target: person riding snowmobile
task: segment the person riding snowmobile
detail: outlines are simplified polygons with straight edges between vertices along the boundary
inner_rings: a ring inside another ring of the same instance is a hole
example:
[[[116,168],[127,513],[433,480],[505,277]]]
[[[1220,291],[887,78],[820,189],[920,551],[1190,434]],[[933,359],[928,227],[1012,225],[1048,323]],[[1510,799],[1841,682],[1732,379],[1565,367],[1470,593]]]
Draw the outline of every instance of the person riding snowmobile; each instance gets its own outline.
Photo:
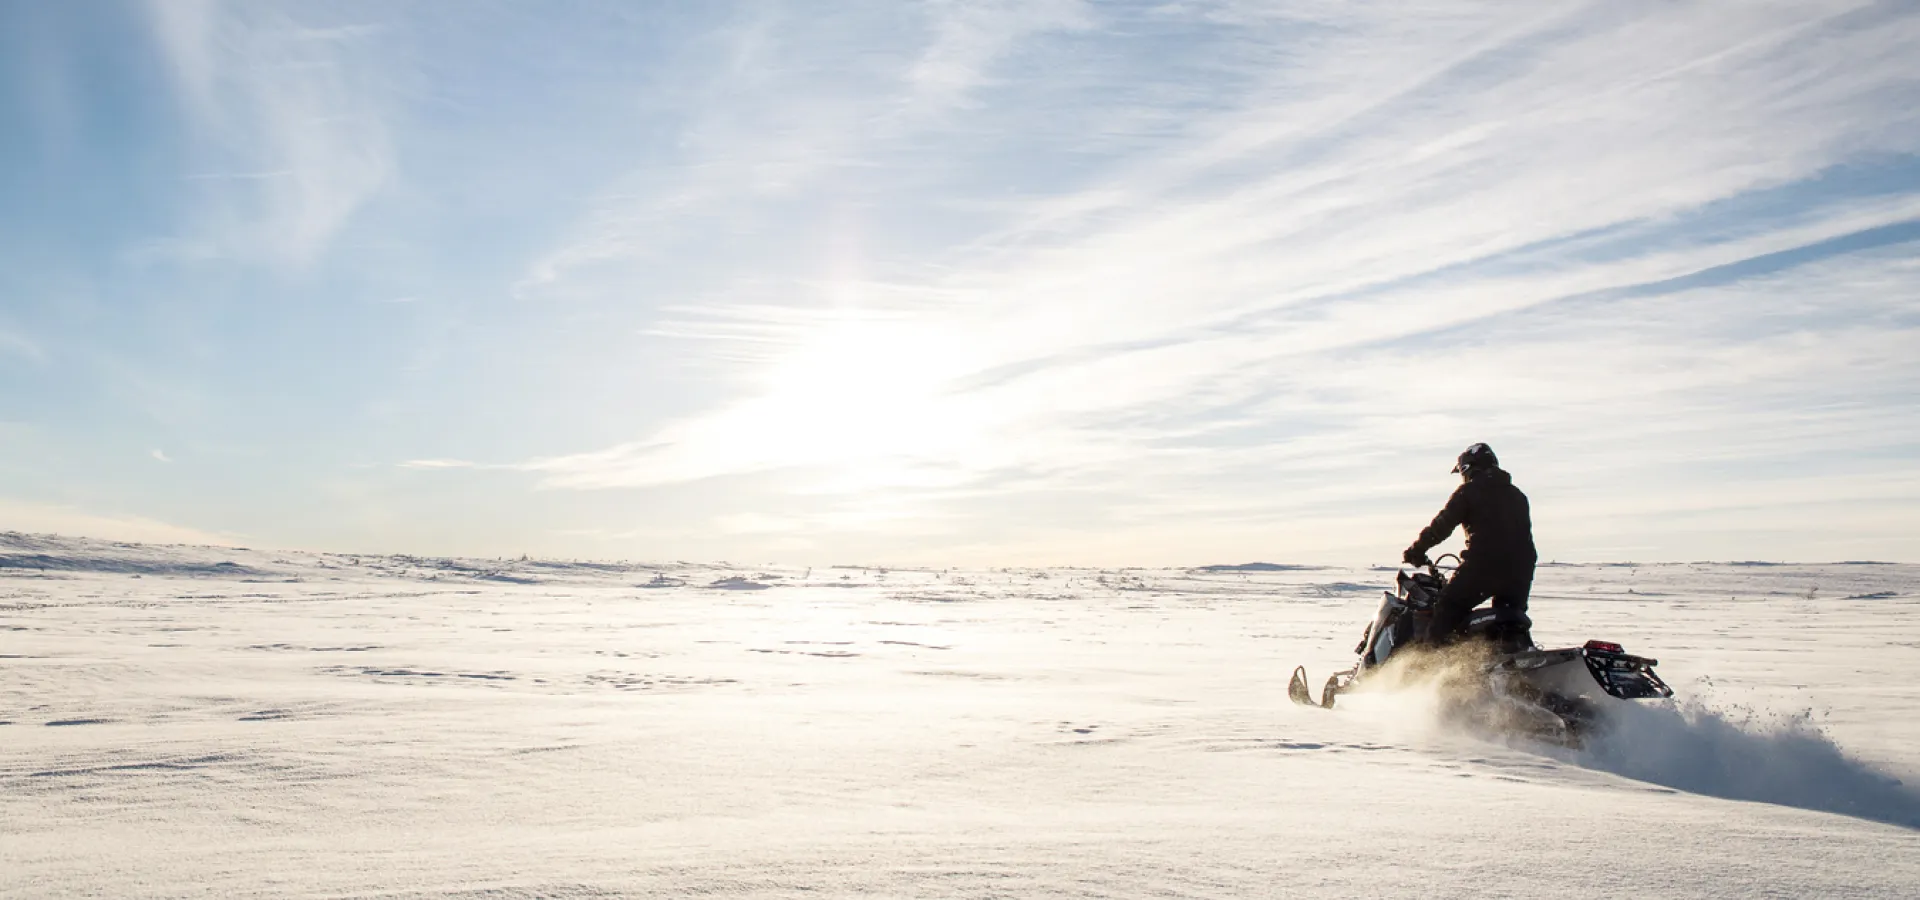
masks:
[[[1380,684],[1387,689],[1415,682],[1433,689],[1445,718],[1496,734],[1520,736],[1576,748],[1608,727],[1619,702],[1670,699],[1674,692],[1654,672],[1658,660],[1629,654],[1615,641],[1590,640],[1578,646],[1540,647],[1533,643],[1526,611],[1536,559],[1528,501],[1485,444],[1475,444],[1460,455],[1455,470],[1464,481],[1403,557],[1416,571],[1400,571],[1363,632],[1352,667],[1329,675],[1316,700],[1304,665],[1294,667],[1286,692],[1293,703],[1330,710],[1338,697]],[[1449,573],[1430,562],[1425,554],[1463,525],[1467,536],[1462,562]],[[1433,647],[1459,641],[1471,643],[1438,653]],[[1474,606],[1491,596],[1494,608],[1475,612]]]
[[[1464,479],[1441,510],[1402,556],[1408,565],[1425,566],[1429,561],[1425,552],[1446,540],[1457,527],[1464,527],[1466,544],[1461,556],[1461,564],[1436,601],[1427,634],[1428,642],[1437,646],[1451,641],[1474,607],[1491,596],[1495,611],[1525,634],[1530,625],[1526,613],[1537,556],[1532,540],[1529,501],[1500,467],[1493,451],[1485,443],[1475,443],[1459,455],[1454,471]]]

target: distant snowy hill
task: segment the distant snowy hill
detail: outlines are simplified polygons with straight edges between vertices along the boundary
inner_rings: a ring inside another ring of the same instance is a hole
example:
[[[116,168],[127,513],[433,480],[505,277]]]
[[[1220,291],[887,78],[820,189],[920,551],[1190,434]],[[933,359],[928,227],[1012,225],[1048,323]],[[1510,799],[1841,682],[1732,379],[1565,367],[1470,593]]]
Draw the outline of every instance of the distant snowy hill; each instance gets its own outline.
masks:
[[[318,553],[301,551],[263,551],[246,548],[191,545],[154,545],[107,541],[85,538],[0,532],[0,568],[45,572],[108,573],[251,579],[342,580],[365,577],[435,580],[461,579],[529,584],[549,580],[602,580],[609,577],[649,577],[677,567],[614,562],[424,557],[404,555]]]
[[[1201,566],[1194,570],[1200,572],[1271,572],[1316,571],[1323,570],[1327,567],[1318,566],[1261,562],[1250,562],[1238,564],[1220,564]]]

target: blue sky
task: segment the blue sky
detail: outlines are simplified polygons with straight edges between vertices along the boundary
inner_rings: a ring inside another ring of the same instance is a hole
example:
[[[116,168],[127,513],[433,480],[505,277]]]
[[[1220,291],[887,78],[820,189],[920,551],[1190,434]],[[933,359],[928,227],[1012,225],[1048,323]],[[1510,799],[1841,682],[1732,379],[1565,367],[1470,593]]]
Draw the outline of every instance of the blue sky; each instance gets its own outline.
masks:
[[[838,2],[0,4],[0,389],[0,528],[363,551],[796,562],[1175,564],[1245,560],[1391,562],[1452,489],[1451,458],[1469,442],[1489,441],[1533,498],[1538,543],[1549,560],[1920,558],[1920,67],[1920,11],[1905,3]]]

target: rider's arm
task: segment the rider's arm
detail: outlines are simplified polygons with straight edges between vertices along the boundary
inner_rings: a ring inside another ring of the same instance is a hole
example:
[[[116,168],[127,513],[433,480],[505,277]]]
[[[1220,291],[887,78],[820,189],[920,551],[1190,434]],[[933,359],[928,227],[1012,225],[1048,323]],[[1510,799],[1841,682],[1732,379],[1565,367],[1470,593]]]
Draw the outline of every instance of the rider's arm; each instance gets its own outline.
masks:
[[[1468,503],[1467,496],[1467,485],[1462,484],[1452,495],[1444,507],[1421,533],[1411,548],[1423,552],[1445,541],[1457,527],[1465,520]]]

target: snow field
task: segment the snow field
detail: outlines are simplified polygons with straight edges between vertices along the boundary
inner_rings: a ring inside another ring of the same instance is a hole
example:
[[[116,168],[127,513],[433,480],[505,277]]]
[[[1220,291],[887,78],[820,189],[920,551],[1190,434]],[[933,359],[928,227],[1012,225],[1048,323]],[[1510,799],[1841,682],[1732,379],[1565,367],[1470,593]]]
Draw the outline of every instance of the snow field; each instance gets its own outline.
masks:
[[[1920,879],[1920,693],[1908,676],[1920,658],[1920,566],[1543,567],[1535,596],[1536,637],[1548,644],[1605,638],[1652,657],[1687,702],[1643,709],[1616,738],[1584,752],[1493,743],[1438,727],[1417,695],[1358,697],[1331,713],[1288,705],[1284,679],[1302,661],[1318,679],[1347,659],[1390,571],[1307,570],[1252,574],[1161,570],[925,572],[447,561],[137,546],[9,535],[0,549],[0,895],[395,897],[799,896],[994,897],[1515,896],[1589,888],[1652,896],[1909,896]]]

